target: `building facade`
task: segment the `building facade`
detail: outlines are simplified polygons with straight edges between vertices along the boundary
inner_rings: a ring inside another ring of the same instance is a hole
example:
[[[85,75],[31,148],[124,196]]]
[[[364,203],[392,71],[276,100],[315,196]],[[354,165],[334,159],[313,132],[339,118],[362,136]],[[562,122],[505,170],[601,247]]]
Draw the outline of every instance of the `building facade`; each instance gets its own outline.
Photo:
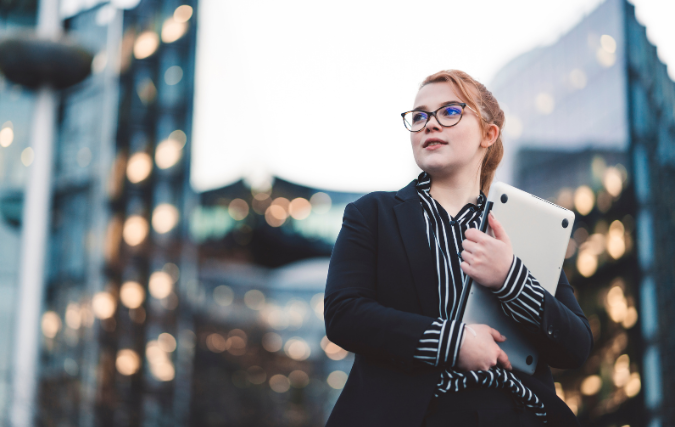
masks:
[[[673,319],[668,306],[673,300],[674,272],[672,268],[675,207],[673,203],[675,132],[675,86],[646,36],[645,28],[636,20],[634,6],[623,0],[607,0],[555,43],[529,52],[514,60],[500,71],[490,86],[506,113],[505,142],[509,155],[505,157],[505,167],[498,176],[532,193],[575,211],[576,220],[565,263],[565,270],[590,321],[595,341],[593,353],[585,366],[578,370],[555,373],[559,393],[578,415],[584,425],[636,425],[661,426],[675,423],[674,410],[664,403],[674,399],[672,358],[665,356],[672,350],[675,336],[666,329]]]

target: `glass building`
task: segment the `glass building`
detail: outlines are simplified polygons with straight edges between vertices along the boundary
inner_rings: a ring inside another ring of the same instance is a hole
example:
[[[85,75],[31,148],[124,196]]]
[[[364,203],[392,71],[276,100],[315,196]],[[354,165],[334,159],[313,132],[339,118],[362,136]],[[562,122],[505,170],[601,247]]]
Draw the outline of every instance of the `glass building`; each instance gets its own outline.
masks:
[[[507,155],[497,177],[576,212],[576,221],[563,267],[591,324],[595,341],[593,352],[587,363],[578,370],[555,372],[558,392],[586,426],[647,425],[652,427],[675,424],[675,411],[666,403],[675,399],[675,366],[669,354],[675,340],[667,325],[672,324],[674,269],[675,206],[673,202],[675,133],[675,86],[646,36],[645,28],[636,20],[634,7],[624,0],[607,0],[554,44],[537,48],[511,61],[497,75],[489,86],[506,112],[505,143]]]

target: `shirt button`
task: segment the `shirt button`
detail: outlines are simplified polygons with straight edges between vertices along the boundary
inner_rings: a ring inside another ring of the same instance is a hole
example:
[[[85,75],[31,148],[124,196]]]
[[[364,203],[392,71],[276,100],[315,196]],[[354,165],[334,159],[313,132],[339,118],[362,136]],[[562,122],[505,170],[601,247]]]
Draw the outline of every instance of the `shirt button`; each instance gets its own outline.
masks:
[[[547,331],[548,333],[548,335],[553,335],[553,326],[551,325],[550,324]]]

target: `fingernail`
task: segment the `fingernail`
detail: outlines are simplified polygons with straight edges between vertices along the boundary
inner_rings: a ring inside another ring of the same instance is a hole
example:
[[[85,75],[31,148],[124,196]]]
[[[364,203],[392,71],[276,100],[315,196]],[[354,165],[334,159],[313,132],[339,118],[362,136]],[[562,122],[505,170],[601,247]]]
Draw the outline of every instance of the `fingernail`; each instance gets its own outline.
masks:
[[[503,335],[502,334],[502,339],[506,340],[507,338]]]

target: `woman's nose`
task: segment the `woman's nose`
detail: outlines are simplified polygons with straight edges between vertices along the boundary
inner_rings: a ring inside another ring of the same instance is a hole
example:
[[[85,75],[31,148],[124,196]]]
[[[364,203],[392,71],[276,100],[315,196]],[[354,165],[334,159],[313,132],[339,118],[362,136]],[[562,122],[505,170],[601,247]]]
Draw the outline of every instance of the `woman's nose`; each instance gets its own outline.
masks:
[[[441,130],[441,127],[437,120],[435,115],[432,115],[429,119],[426,125],[425,131],[430,132],[428,131],[435,130]]]

